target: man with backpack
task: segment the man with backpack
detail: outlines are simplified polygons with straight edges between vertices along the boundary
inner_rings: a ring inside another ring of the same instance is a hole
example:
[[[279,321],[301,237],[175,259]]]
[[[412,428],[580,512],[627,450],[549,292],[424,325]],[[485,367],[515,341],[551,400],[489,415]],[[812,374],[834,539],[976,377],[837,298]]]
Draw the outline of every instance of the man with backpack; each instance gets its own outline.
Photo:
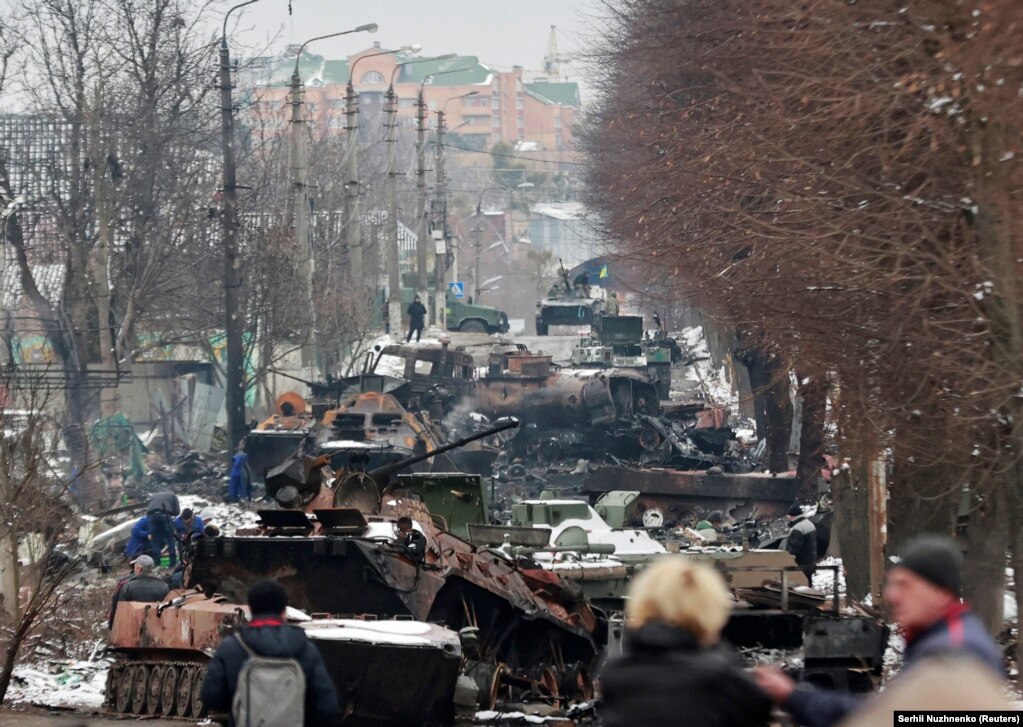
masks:
[[[327,725],[332,723],[340,712],[337,694],[319,652],[300,627],[288,625],[285,620],[287,597],[283,587],[274,581],[267,580],[256,584],[247,592],[251,619],[238,633],[225,639],[218,648],[208,666],[201,692],[202,702],[213,712],[229,712],[236,727],[255,725]]]

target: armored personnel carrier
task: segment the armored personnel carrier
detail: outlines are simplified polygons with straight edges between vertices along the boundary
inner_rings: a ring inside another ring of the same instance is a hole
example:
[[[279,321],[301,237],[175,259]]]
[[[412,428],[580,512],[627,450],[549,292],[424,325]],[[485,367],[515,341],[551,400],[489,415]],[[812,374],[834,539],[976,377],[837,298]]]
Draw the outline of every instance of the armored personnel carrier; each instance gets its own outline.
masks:
[[[490,708],[501,699],[541,698],[560,703],[592,697],[591,667],[605,636],[605,624],[573,587],[531,561],[517,561],[496,549],[478,548],[444,527],[406,481],[391,479],[399,470],[517,425],[505,420],[474,436],[375,469],[334,471],[325,457],[310,458],[267,477],[267,491],[278,507],[260,511],[259,527],[199,541],[184,575],[187,587],[162,604],[129,604],[116,612],[110,645],[120,658],[109,674],[107,705],[116,710],[139,713],[156,711],[183,716],[203,714],[197,695],[203,668],[218,643],[245,620],[244,595],[253,582],[272,577],[286,588],[291,606],[316,616],[303,624],[325,657],[328,669],[351,712],[345,724],[450,724],[458,703],[469,709]],[[432,500],[463,503],[482,513],[481,492],[432,474]],[[414,547],[396,525],[403,516],[412,519],[421,547]],[[451,508],[448,518],[473,518],[468,510]]]

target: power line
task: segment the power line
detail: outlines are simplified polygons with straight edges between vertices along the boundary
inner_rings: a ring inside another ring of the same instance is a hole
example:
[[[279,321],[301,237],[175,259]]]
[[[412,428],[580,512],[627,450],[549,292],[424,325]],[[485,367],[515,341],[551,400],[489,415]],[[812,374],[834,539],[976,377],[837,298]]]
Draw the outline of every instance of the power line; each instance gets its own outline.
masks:
[[[448,142],[446,145],[460,150],[489,156],[523,160],[538,163],[575,166],[586,166],[584,162],[559,161],[542,159],[536,159],[524,156],[494,152],[470,148],[461,146]]]

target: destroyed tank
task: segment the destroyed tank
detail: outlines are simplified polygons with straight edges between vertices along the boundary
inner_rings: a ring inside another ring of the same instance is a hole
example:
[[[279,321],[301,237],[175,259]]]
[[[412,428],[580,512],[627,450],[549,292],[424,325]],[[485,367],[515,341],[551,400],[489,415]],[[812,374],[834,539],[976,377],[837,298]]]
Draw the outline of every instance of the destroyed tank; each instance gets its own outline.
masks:
[[[276,498],[279,508],[260,511],[260,527],[198,542],[185,575],[186,589],[164,604],[124,604],[117,609],[110,645],[119,658],[108,679],[107,705],[116,710],[198,716],[203,710],[196,696],[205,665],[217,644],[245,620],[244,595],[253,582],[272,577],[285,587],[292,606],[314,616],[302,625],[321,651],[335,684],[351,712],[345,724],[448,724],[454,720],[456,702],[467,709],[492,708],[499,700],[535,697],[561,703],[593,696],[589,669],[604,638],[604,624],[575,589],[535,564],[513,561],[498,551],[474,547],[447,529],[424,505],[389,479],[402,468],[518,424],[511,420],[460,441],[370,471],[332,471],[324,458],[303,458],[301,481],[294,477],[295,467],[267,479],[268,494]],[[415,553],[398,540],[395,525],[399,517],[411,517],[426,543],[425,553]],[[452,490],[451,496],[461,500],[474,494]]]

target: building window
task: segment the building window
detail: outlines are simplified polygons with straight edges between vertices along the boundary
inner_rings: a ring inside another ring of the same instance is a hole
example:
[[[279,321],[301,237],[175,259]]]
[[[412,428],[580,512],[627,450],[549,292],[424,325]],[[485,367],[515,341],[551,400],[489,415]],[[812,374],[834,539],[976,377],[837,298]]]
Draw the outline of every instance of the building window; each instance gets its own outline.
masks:
[[[500,128],[501,126],[501,121],[500,117],[494,117],[493,120],[493,124],[492,124],[494,128]]]
[[[399,98],[399,108],[411,108],[415,107],[417,103],[417,99],[409,98]]]
[[[561,118],[558,114],[554,118],[554,126],[557,130],[561,128]]]
[[[472,97],[466,97],[462,99],[462,105],[467,107],[480,108],[486,107],[490,105],[490,103],[487,97],[474,96]]]
[[[374,84],[383,84],[385,81],[384,77],[379,71],[371,70],[364,74],[361,80],[361,83],[369,85]]]

